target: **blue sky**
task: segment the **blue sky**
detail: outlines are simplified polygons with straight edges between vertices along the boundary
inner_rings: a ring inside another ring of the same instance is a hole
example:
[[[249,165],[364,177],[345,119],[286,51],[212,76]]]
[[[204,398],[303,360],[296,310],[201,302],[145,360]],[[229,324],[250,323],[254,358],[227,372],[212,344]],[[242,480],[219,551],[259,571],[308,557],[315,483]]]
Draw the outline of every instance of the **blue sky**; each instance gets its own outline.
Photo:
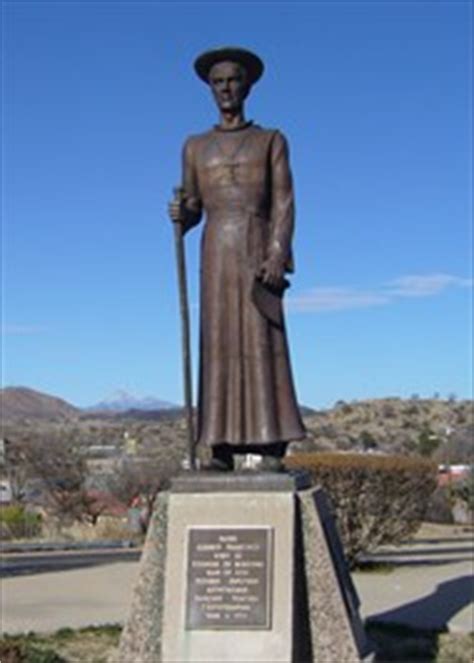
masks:
[[[2,308],[4,385],[25,385],[58,395],[78,405],[90,405],[118,388],[182,403],[179,316],[172,228],[166,213],[167,200],[179,179],[181,145],[187,135],[205,130],[216,120],[208,89],[193,74],[192,61],[201,51],[224,44],[241,45],[257,51],[266,63],[266,73],[248,101],[247,115],[264,126],[281,128],[290,142],[297,203],[295,250],[297,268],[287,300],[287,319],[295,379],[300,402],[322,408],[340,399],[440,394],[471,398],[472,281],[471,220],[472,5],[467,2],[188,2],[40,2],[3,2],[3,161]],[[196,362],[199,238],[200,230],[187,237],[194,358]]]

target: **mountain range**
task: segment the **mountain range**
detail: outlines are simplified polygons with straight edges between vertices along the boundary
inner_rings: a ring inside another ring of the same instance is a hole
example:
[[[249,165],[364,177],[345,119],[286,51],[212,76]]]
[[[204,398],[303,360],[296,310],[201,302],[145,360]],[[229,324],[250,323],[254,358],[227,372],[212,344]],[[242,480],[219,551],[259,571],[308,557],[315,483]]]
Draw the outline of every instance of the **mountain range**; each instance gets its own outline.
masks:
[[[141,398],[130,394],[124,390],[118,390],[102,401],[90,407],[84,408],[78,408],[60,398],[26,387],[19,386],[17,387],[6,387],[0,390],[1,408],[2,421],[17,421],[23,419],[37,419],[59,421],[68,421],[76,419],[88,414],[92,415],[96,413],[119,414],[132,410],[140,412],[163,411],[179,408],[177,405],[152,397]]]
[[[301,451],[349,451],[359,449],[390,453],[410,454],[435,449],[433,457],[440,463],[472,462],[472,442],[474,433],[473,400],[458,400],[453,396],[444,401],[438,397],[423,399],[416,395],[409,399],[391,397],[348,402],[340,401],[330,409],[317,411],[302,407],[308,437],[294,446]],[[59,433],[64,436],[76,435],[78,431],[93,443],[102,444],[106,443],[115,444],[117,437],[128,431],[134,436],[154,436],[158,439],[172,441],[173,448],[184,448],[186,444],[185,434],[186,426],[182,407],[172,408],[165,402],[165,409],[144,410],[137,407],[142,400],[122,393],[113,395],[104,401],[107,407],[129,407],[125,410],[103,409],[98,410],[80,409],[61,399],[24,387],[9,387],[0,390],[2,422],[2,436],[13,439],[29,439],[33,436],[49,438]],[[164,402],[153,398],[155,404],[160,405]]]
[[[63,399],[23,386],[13,386],[0,389],[1,411],[2,422],[17,422],[21,420],[35,420],[68,421],[86,417],[113,418],[160,419],[164,417],[174,417],[182,414],[183,406],[171,403],[152,396],[139,397],[121,389],[115,391],[103,400],[91,406],[81,408],[74,406]],[[301,412],[304,417],[316,413],[313,409],[301,405]]]
[[[125,390],[120,389],[115,391],[108,397],[92,406],[86,408],[87,411],[96,412],[124,412],[130,410],[136,410],[149,411],[175,409],[178,405],[150,396],[141,397],[131,394]]]

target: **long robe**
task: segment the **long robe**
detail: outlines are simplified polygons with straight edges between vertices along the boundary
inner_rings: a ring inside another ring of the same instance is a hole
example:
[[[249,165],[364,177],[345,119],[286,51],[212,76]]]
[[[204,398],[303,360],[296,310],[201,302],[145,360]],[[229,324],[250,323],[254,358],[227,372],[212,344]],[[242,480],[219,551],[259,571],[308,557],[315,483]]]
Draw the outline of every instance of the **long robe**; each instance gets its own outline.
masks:
[[[279,256],[291,271],[291,243],[294,221],[293,189],[286,140],[280,132],[248,123],[239,129],[223,130],[217,127],[205,133],[188,139],[183,149],[183,186],[194,226],[205,212],[206,220],[202,236],[201,255],[200,349],[198,408],[198,444],[213,445],[226,442],[234,445],[263,444],[301,439],[305,434],[298,407],[292,377],[284,322],[276,326],[257,307],[252,296],[253,283],[264,259],[271,254]]]

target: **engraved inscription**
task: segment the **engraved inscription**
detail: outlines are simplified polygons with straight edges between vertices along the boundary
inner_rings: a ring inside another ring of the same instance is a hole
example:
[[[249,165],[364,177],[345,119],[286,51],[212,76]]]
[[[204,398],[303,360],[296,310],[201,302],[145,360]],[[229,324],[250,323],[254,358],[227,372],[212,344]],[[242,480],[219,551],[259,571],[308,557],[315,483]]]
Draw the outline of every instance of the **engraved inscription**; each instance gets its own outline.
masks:
[[[272,530],[268,528],[191,528],[188,532],[188,552],[186,618],[186,628],[190,630],[197,629],[269,629],[271,625],[270,601],[272,561]]]

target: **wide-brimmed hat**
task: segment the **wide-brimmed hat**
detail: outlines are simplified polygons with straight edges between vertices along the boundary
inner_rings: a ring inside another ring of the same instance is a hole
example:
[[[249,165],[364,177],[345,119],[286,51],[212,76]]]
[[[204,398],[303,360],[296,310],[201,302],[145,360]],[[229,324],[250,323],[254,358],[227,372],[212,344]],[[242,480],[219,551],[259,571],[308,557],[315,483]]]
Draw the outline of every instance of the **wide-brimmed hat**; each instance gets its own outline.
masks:
[[[261,76],[264,69],[264,65],[261,59],[255,54],[248,50],[237,47],[224,47],[207,51],[198,56],[194,63],[194,67],[197,74],[204,82],[209,83],[209,74],[213,65],[223,61],[230,61],[240,63],[246,70],[249,78],[249,82],[252,86]]]

